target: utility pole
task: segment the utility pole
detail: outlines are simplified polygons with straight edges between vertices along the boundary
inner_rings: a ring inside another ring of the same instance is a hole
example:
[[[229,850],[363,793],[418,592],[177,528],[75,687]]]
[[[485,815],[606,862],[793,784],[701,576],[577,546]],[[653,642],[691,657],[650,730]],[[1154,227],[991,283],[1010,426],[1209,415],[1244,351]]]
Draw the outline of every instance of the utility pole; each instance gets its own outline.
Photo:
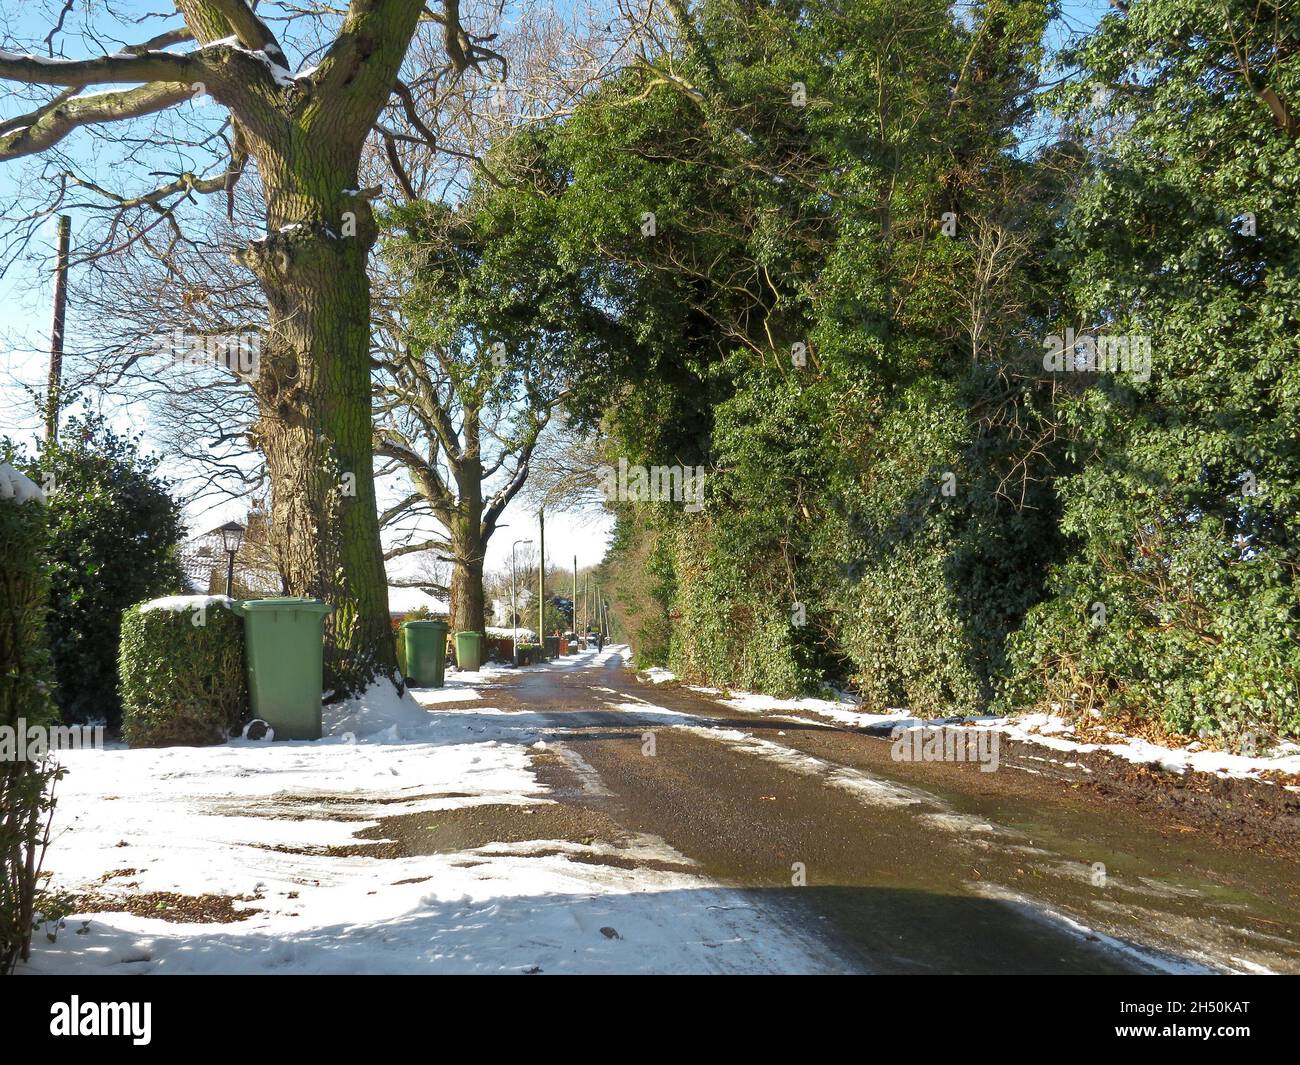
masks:
[[[546,635],[544,627],[545,608],[545,549],[544,526],[544,509],[539,507],[538,517],[539,525],[539,536],[538,540],[539,552],[538,575],[538,638],[541,645],[541,657],[546,658]]]
[[[511,610],[512,632],[512,653],[515,659],[515,664],[518,665],[518,641],[517,637],[518,621],[518,613],[515,589],[516,574],[515,557],[515,549],[519,543],[531,543],[531,540],[524,539],[513,541],[511,548]]]
[[[54,300],[46,410],[46,446],[57,443],[59,410],[66,310],[66,293],[70,237],[70,216],[61,214],[58,219],[57,254],[55,274]]]
[[[575,553],[573,561],[573,589],[572,612],[572,625],[576,642],[578,634],[578,570],[577,557]]]

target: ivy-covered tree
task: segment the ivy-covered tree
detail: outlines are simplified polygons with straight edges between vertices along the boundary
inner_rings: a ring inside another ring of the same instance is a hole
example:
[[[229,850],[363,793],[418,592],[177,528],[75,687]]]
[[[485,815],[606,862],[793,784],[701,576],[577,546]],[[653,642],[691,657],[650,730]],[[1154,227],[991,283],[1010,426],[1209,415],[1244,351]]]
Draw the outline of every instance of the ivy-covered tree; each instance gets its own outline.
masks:
[[[1150,372],[1075,375],[1074,394],[1060,404],[1081,469],[1058,484],[1073,550],[1053,577],[1053,598],[1035,611],[1017,641],[1018,699],[1149,716],[1182,733],[1203,731],[1248,744],[1300,732],[1300,394],[1300,10],[1293,4],[1235,0],[1138,0],[1108,15],[1076,56],[1084,75],[1064,101],[1095,150],[1096,167],[1070,217],[1064,250],[1082,319],[1069,324],[1084,332],[1137,338],[1150,345]]]
[[[556,187],[555,166],[533,136],[524,134],[489,159],[495,181],[476,181],[466,202],[456,208],[420,201],[390,212],[383,255],[400,292],[391,343],[377,345],[375,452],[403,471],[414,489],[383,517],[431,514],[445,530],[445,538],[402,545],[392,554],[431,549],[453,565],[449,592],[453,630],[483,631],[485,623],[484,558],[505,509],[525,487],[541,437],[576,376],[588,381],[619,330],[595,299],[583,272],[561,261],[553,236],[547,191]]]
[[[587,100],[556,135],[553,149],[569,176],[554,211],[556,239],[594,278],[598,293],[637,340],[610,360],[600,389],[614,449],[634,462],[709,466],[706,512],[625,521],[615,553],[635,567],[654,557],[661,580],[628,611],[653,619],[657,599],[673,588],[671,662],[681,674],[780,691],[805,687],[829,669],[852,675],[874,702],[974,710],[989,699],[1008,633],[1041,593],[1043,572],[1059,548],[1045,476],[1051,432],[1035,412],[1041,386],[1024,371],[1025,351],[1052,299],[1043,265],[1060,190],[1049,169],[1015,154],[1016,130],[1030,118],[1046,3],[1004,0],[975,5],[958,20],[947,3],[758,4],[713,0],[692,10],[677,6],[678,44]],[[668,551],[643,549],[639,538],[667,539]]]

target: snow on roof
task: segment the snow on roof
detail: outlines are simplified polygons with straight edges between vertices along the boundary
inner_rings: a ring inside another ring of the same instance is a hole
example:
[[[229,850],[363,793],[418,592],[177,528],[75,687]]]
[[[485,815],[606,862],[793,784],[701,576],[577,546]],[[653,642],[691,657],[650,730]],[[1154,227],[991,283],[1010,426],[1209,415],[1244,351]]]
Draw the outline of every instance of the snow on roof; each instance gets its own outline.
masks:
[[[173,612],[180,612],[188,610],[202,610],[213,605],[231,606],[233,601],[224,595],[176,595],[154,599],[140,606],[139,612],[143,613],[158,610],[165,610]]]
[[[0,463],[0,499],[13,499],[19,504],[34,500],[45,503],[45,496],[41,488],[23,474],[6,463]]]
[[[388,586],[388,597],[390,614],[403,614],[415,611],[423,607],[434,614],[449,614],[449,603],[418,588]]]

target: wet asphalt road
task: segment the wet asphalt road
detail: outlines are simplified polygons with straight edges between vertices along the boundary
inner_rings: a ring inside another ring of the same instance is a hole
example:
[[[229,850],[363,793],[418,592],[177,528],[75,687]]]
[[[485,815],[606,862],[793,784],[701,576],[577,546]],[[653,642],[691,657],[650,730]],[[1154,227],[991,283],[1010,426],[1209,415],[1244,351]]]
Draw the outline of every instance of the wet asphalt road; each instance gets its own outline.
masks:
[[[819,944],[827,971],[911,973],[1139,973],[1165,971],[1300,971],[1300,863],[1225,849],[1176,829],[1144,823],[1141,813],[1100,808],[1059,785],[1005,767],[984,775],[972,764],[937,780],[922,767],[891,761],[889,741],[790,714],[742,714],[686,688],[645,684],[616,659],[588,669],[546,668],[521,671],[483,693],[496,707],[520,713],[548,744],[536,767],[551,796],[627,832],[656,836],[697,864],[699,872],[758,897],[770,918]]]

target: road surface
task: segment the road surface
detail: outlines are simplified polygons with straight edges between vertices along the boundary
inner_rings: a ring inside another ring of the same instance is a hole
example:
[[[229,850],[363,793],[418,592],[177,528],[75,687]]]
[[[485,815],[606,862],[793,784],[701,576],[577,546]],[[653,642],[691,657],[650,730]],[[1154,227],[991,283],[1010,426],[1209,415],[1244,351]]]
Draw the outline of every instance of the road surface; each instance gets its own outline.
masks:
[[[1182,825],[1152,819],[1143,810],[1099,802],[1025,763],[982,774],[977,766],[893,762],[888,740],[789,713],[744,714],[690,688],[646,683],[607,649],[602,662],[566,660],[493,680],[483,697],[516,717],[522,733],[538,736],[533,763],[556,806],[475,808],[461,816],[408,815],[380,826],[378,835],[404,840],[412,853],[451,850],[497,841],[551,838],[582,841],[654,836],[711,878],[742,891],[769,919],[815,943],[821,971],[888,973],[1092,973],[1300,971],[1300,866],[1295,858],[1230,848]]]

